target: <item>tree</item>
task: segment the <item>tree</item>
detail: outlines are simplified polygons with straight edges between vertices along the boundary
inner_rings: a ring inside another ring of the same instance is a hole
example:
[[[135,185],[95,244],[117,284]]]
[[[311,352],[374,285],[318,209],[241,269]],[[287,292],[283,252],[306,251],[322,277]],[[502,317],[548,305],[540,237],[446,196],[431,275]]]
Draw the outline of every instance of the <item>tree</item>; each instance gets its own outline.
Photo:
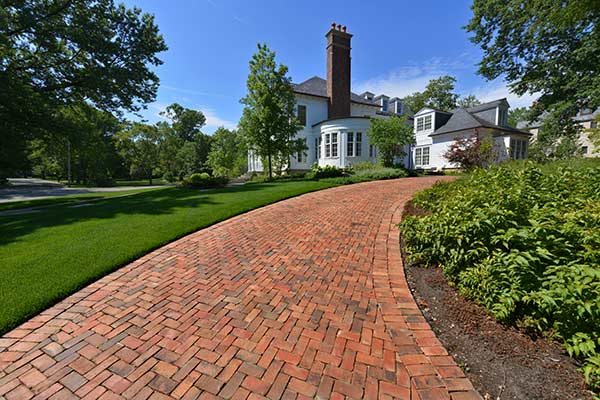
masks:
[[[456,108],[459,96],[453,92],[455,87],[456,78],[451,76],[442,76],[438,78],[430,80],[423,92],[417,92],[405,97],[404,101],[413,112],[417,112],[424,107],[429,107],[444,110],[450,110]]]
[[[405,156],[404,148],[407,144],[414,143],[413,126],[407,122],[407,116],[405,115],[400,117],[392,116],[389,118],[372,118],[370,127],[367,132],[370,143],[376,146],[381,157],[382,163],[385,167],[392,167],[394,164],[394,157]]]
[[[535,140],[530,147],[529,152],[529,157],[539,161],[567,159],[580,154],[579,137],[582,131],[582,127],[565,114],[560,113],[550,113],[543,118]]]
[[[552,113],[554,122],[561,123],[564,133],[555,136],[557,142],[562,136],[569,137],[569,120],[584,108],[594,109],[600,106],[600,64],[597,57],[600,46],[600,2],[589,0],[570,0],[558,2],[554,0],[539,0],[527,2],[515,0],[506,1],[492,0],[474,0],[472,6],[473,16],[465,29],[473,34],[471,40],[483,49],[483,57],[479,65],[479,73],[488,79],[503,77],[509,84],[512,91],[518,95],[537,93],[541,94],[532,109],[532,120],[544,114]]]
[[[476,106],[481,104],[481,102],[475,95],[471,94],[463,97],[460,97],[457,102],[457,106],[463,108],[468,108]]]
[[[235,130],[231,130],[220,127],[213,133],[213,143],[209,154],[207,163],[212,169],[215,175],[220,175],[234,177],[244,173],[247,166],[247,149],[243,142],[241,135]]]
[[[205,125],[206,119],[204,115],[201,111],[185,108],[176,102],[167,107],[165,111],[159,113],[171,120],[171,126],[178,136],[181,139],[185,141],[194,141],[197,135],[201,133],[200,129]]]
[[[477,134],[466,138],[458,138],[450,145],[448,149],[443,155],[448,161],[459,166],[461,168],[468,171],[477,168],[486,168],[497,160],[498,156],[494,148],[492,140],[488,138],[482,140]]]
[[[530,117],[530,111],[528,107],[517,107],[509,110],[508,115],[508,122],[510,126],[516,127],[519,122],[524,121],[529,121]]]
[[[130,175],[134,177],[140,177],[148,179],[151,186],[152,184],[152,179],[159,166],[159,150],[160,134],[157,126],[135,122],[129,124],[124,130],[117,135],[117,146],[122,155],[129,163],[130,171]]]
[[[287,75],[288,69],[284,64],[277,65],[274,52],[269,49],[266,44],[258,44],[258,51],[253,56],[249,64],[250,72],[247,81],[247,94],[241,101],[244,106],[243,112],[239,125],[249,146],[258,156],[267,161],[268,166],[269,180],[273,178],[273,159],[275,155],[288,159],[294,152],[303,151],[306,147],[303,141],[294,137],[301,127],[294,113],[295,101],[290,79]]]
[[[598,127],[600,124],[600,114],[593,119],[596,123],[596,127],[594,128],[588,128],[588,135],[590,140],[594,147],[594,153],[596,154],[600,153],[600,128]]]
[[[24,166],[26,162],[25,152],[27,140],[42,136],[47,130],[55,128],[58,108],[85,101],[105,111],[137,110],[154,99],[158,85],[158,78],[148,66],[162,64],[156,54],[167,49],[152,16],[136,8],[129,9],[110,0],[23,0],[4,4],[0,12],[0,125],[0,177],[5,176]]]

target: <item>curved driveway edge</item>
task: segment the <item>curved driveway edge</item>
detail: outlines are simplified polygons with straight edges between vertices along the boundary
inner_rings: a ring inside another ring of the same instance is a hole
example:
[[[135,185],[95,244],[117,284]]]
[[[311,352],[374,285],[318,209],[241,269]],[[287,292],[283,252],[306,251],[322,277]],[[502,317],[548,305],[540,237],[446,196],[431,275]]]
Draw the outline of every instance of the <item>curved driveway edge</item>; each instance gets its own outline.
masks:
[[[403,205],[416,191],[432,185],[439,177],[427,177],[363,183],[310,193],[240,215],[197,232],[154,251],[76,293],[0,338],[0,399],[123,398],[127,399],[268,398],[466,399],[481,399],[467,378],[439,342],[416,305],[406,282],[399,250],[399,233],[394,224],[400,220]]]

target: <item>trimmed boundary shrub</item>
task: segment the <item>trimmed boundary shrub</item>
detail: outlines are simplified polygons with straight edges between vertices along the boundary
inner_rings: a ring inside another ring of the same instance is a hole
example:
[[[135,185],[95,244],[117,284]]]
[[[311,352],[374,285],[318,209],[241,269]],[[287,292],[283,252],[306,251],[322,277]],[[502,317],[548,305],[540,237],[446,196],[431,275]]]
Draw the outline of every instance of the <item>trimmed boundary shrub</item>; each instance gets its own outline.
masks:
[[[186,178],[183,181],[183,185],[190,188],[213,188],[220,187],[226,185],[230,180],[226,177],[216,176],[211,176],[207,173],[195,173]]]

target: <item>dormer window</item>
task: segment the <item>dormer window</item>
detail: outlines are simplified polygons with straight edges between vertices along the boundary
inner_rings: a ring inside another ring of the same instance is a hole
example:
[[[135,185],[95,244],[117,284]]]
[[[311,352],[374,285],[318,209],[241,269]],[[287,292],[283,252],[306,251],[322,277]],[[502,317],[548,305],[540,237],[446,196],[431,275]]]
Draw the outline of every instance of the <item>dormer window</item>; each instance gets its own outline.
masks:
[[[429,130],[432,128],[432,115],[431,114],[421,117],[416,118],[416,131],[419,132]]]
[[[506,108],[499,108],[498,111],[498,118],[497,125],[502,126],[506,126],[507,124],[508,116],[508,112]]]
[[[382,98],[382,111],[387,111],[388,109],[388,99],[384,98]]]

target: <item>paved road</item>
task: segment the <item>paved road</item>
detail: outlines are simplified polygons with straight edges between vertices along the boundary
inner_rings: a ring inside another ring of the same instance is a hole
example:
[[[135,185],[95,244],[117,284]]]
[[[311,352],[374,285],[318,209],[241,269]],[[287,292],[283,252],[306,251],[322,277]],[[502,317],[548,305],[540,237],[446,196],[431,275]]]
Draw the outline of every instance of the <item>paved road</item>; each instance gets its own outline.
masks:
[[[0,203],[56,197],[71,195],[91,193],[125,191],[135,189],[155,188],[158,186],[131,186],[109,187],[85,188],[69,188],[55,182],[38,179],[22,178],[24,179],[10,179],[11,187],[0,189]]]
[[[241,215],[197,232],[153,252],[94,283],[0,338],[0,398],[99,398],[154,399],[169,398],[302,399],[306,398],[429,399],[480,399],[467,378],[439,342],[418,309],[407,286],[398,247],[399,234],[396,227],[404,202],[420,189],[430,186],[439,178],[429,177],[364,183],[307,194]]]

